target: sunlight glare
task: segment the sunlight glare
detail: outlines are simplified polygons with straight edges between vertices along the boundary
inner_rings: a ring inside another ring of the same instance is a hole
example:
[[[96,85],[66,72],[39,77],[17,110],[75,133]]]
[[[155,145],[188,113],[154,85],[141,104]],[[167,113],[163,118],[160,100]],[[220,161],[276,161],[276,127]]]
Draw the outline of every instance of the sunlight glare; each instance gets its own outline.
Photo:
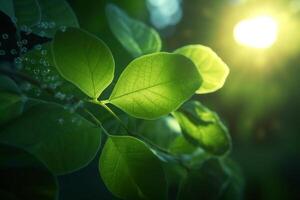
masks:
[[[271,47],[276,41],[277,40],[278,30],[278,25],[277,23],[272,17],[268,16],[259,16],[257,17],[243,20],[238,23],[234,28],[234,37],[237,43],[238,43],[242,45],[254,48],[263,49]]]

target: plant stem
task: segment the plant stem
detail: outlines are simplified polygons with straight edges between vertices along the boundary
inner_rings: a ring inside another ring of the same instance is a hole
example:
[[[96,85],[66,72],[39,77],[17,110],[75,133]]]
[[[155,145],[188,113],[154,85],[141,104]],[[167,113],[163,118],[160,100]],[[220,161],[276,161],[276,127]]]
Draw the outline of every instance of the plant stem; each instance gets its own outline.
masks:
[[[129,135],[134,136],[140,139],[145,141],[150,147],[166,155],[168,155],[172,157],[178,164],[186,170],[189,171],[189,169],[182,161],[178,156],[172,154],[172,153],[165,149],[157,145],[147,138],[144,137],[140,135],[135,134],[129,131],[129,130],[127,127],[119,117],[105,104],[109,102],[107,100],[105,101],[99,101],[96,99],[92,99],[94,100],[88,100],[88,102],[90,102],[94,104],[102,106],[105,109],[116,119],[119,121],[123,128],[127,131]],[[87,111],[101,127],[102,129],[106,131],[104,127],[103,127],[101,123],[93,114],[88,111]],[[110,134],[106,132],[108,135]]]
[[[53,95],[55,93],[51,88],[43,87],[41,83],[38,80],[34,79],[31,77],[25,74],[20,72],[7,69],[0,68],[0,73],[11,77],[11,76],[16,77],[17,77],[32,84],[33,85],[34,85],[44,90],[50,94]]]
[[[99,105],[109,112],[121,125],[128,133],[128,134],[132,135],[127,127],[123,121],[105,104],[109,101],[99,101],[96,99],[93,100],[88,100],[88,101],[97,105]]]
[[[86,109],[84,109],[85,112],[90,115],[90,116],[94,121],[103,131],[107,136],[111,136],[110,135],[107,131],[103,126],[101,122],[88,110]]]

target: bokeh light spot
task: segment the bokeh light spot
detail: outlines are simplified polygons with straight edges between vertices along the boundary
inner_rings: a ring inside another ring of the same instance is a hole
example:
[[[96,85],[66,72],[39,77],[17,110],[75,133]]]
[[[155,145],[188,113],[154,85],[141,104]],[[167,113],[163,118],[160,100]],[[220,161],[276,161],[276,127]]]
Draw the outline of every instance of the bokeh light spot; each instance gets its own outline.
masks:
[[[263,49],[271,47],[276,41],[277,40],[278,30],[278,23],[272,17],[268,16],[259,16],[252,18],[243,20],[238,23],[234,28],[234,37],[237,43],[241,44],[242,45],[254,48]]]

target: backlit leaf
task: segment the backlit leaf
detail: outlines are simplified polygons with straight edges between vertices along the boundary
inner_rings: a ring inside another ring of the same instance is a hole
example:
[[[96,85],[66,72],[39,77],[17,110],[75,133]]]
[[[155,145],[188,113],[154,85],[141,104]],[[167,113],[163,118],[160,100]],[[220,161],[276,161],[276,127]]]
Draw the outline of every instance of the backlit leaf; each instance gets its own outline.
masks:
[[[99,168],[102,179],[109,190],[116,196],[123,199],[148,199],[150,200],[155,199],[159,200],[166,199],[167,186],[163,169],[158,159],[148,147],[144,143],[137,139],[129,136],[112,136],[107,139],[100,158]]]
[[[96,37],[80,29],[74,28],[69,28],[64,32],[58,32],[55,36],[52,48],[54,54],[55,64],[58,70],[63,77],[75,85],[91,98],[98,98],[102,92],[112,81],[114,73],[114,61],[111,52],[104,42]]]
[[[180,125],[185,136],[190,140],[204,149],[209,152],[217,155],[221,155],[227,152],[231,149],[231,139],[227,129],[223,124],[217,115],[217,114],[211,111],[205,107],[199,102],[195,101],[190,101],[185,104],[177,111],[173,113],[173,114],[178,121]]]
[[[153,53],[155,54],[146,55],[133,60],[122,73],[119,78],[108,101],[134,117],[146,119],[154,119],[167,114],[177,109],[181,104],[192,96],[199,87],[201,83],[201,79],[198,74],[195,66],[190,60],[181,55],[169,53]]]
[[[192,60],[197,67],[199,73],[203,79],[203,83],[196,92],[200,94],[209,93],[216,91],[221,88],[224,84],[227,77],[229,73],[229,68],[221,59],[216,53],[209,48],[201,45],[190,45],[177,49],[175,52],[183,55],[187,57]]]

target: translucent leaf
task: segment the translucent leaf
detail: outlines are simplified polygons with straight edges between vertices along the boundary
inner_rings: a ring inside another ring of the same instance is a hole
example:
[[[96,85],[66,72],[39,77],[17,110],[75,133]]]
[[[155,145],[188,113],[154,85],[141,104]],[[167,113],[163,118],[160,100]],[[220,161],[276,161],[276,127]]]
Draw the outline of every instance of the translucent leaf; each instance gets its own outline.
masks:
[[[192,96],[199,87],[201,83],[201,79],[198,74],[195,66],[190,60],[181,55],[168,53],[155,53],[139,57],[132,61],[122,73],[117,82],[108,101],[134,117],[146,119],[154,119],[167,114],[177,109],[181,104]]]
[[[99,168],[102,179],[109,190],[116,196],[123,199],[166,199],[167,187],[163,169],[158,159],[148,147],[142,142],[135,138],[128,136],[112,136],[107,139],[100,158]]]
[[[163,148],[167,149],[170,145],[181,133],[180,127],[176,120],[173,117],[169,116],[165,116],[167,117],[163,117],[156,120],[143,120],[143,121],[138,124],[140,124],[137,131],[138,134],[146,138],[152,142],[153,143]]]
[[[229,73],[229,69],[227,66],[216,53],[209,48],[201,45],[190,45],[177,49],[175,52],[183,55],[187,57],[192,60],[197,67],[199,73],[203,79],[203,83],[196,92],[200,94],[209,93],[216,91],[221,88],[224,84],[227,77]]]
[[[223,124],[217,115],[217,114],[211,111],[205,107],[199,102],[195,101],[190,101],[185,104],[177,111],[173,113],[173,114],[178,121],[183,131],[184,135],[190,140],[201,147],[208,152],[213,154],[220,155],[227,153],[231,148],[231,139],[227,129]]]
[[[102,92],[112,81],[114,73],[114,61],[110,50],[103,41],[92,35],[80,29],[74,28],[69,28],[64,32],[58,32],[55,36],[52,48],[57,69],[64,78],[75,85],[91,98],[98,98]]]
[[[140,56],[144,54],[148,54],[160,51],[161,47],[161,42],[159,34],[152,28],[149,27],[143,23],[137,20],[131,18],[123,11],[115,5],[109,4],[106,8],[106,12],[108,23],[112,32],[115,36],[120,42],[127,51],[134,57]]]

